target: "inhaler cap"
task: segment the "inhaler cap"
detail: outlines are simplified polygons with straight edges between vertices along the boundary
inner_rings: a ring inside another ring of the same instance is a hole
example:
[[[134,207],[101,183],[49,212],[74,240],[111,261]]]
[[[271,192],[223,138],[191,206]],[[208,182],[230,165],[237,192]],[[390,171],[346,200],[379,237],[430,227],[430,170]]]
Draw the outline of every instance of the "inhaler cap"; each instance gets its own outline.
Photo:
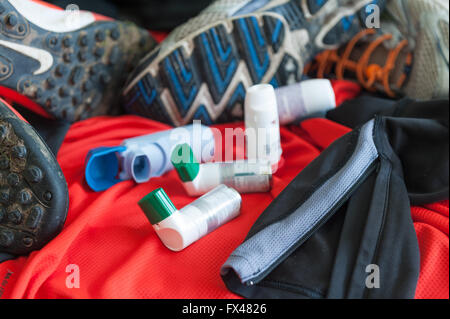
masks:
[[[247,143],[246,150],[247,158],[252,159],[256,159],[254,158],[269,160],[271,165],[276,165],[280,160],[282,152],[280,140],[280,134],[278,110],[277,100],[274,88],[269,84],[260,84],[250,87],[247,91],[245,101],[245,124],[247,137],[246,139]],[[259,137],[265,134],[265,145],[260,145],[260,141]],[[249,134],[251,129],[255,130],[254,134]],[[260,133],[260,129],[264,129],[265,133]],[[257,139],[249,137],[252,135]]]
[[[336,107],[336,100],[334,90],[331,83],[328,79],[314,79],[301,82],[302,95],[305,103],[305,107],[310,115],[315,113],[327,111]]]
[[[245,119],[246,123],[253,123],[258,127],[262,127],[257,124],[261,124],[263,125],[268,122],[271,122],[273,118],[278,119],[278,114],[277,101],[274,89],[272,85],[268,84],[259,84],[251,87],[247,90],[245,100]]]
[[[199,173],[200,165],[196,159],[194,155],[193,151],[189,144],[185,143],[186,144],[180,144],[172,151],[171,161],[177,172],[180,178],[184,182],[188,182],[193,181],[198,174]]]
[[[85,173],[86,181],[90,188],[96,192],[103,191],[122,181],[122,179],[117,177],[119,170],[119,163],[118,154],[126,151],[126,146],[117,146],[115,147],[100,147],[90,150],[86,158]]]
[[[158,188],[147,195],[138,202],[138,204],[145,214],[149,220],[152,225],[159,223],[177,211],[176,207],[174,205],[168,196],[162,188]]]

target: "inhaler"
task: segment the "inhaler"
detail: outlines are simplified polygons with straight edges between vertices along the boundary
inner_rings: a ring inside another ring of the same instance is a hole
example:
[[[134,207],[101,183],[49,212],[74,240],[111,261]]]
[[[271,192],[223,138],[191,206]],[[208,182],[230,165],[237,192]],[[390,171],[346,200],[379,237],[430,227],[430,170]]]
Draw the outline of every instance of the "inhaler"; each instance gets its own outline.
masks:
[[[171,160],[179,176],[188,195],[192,196],[196,196],[204,194],[221,184],[234,188],[238,193],[266,192],[270,191],[272,184],[272,169],[269,161],[261,161],[252,163],[247,160],[243,160],[231,162],[219,162],[199,164],[191,147],[187,144],[180,144],[173,151]]]
[[[279,121],[282,126],[299,120],[305,118],[320,114],[336,107],[335,94],[331,82],[327,79],[310,79],[291,85],[278,88],[275,91],[278,107]]]
[[[196,156],[203,161],[209,161],[213,158],[215,145],[213,132],[209,127],[195,123],[195,124],[137,137],[124,140],[120,146],[110,147],[101,147],[91,150],[88,154],[86,160],[85,175],[87,183],[94,191],[103,191],[122,181],[132,179],[137,183],[143,183],[148,181],[153,177],[158,177],[173,169],[170,157],[174,148],[181,143],[188,143],[193,149]]]
[[[251,87],[247,90],[245,101],[246,156],[248,160],[252,161],[259,160],[268,160],[272,166],[277,165],[280,160],[282,152],[280,138],[280,131],[277,101],[274,89],[270,84],[259,84]]]
[[[146,215],[156,232],[158,236],[166,247],[173,251],[180,251],[196,241],[239,215],[241,206],[241,196],[235,190],[224,185],[219,186],[178,211],[174,205],[162,188],[158,188],[140,200],[138,204]]]

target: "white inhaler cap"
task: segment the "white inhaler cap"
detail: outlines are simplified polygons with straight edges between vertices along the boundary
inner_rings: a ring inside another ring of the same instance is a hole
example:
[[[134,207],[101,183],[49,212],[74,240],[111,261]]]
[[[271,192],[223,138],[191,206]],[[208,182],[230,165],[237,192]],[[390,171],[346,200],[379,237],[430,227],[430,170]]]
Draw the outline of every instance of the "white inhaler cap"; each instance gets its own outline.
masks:
[[[312,80],[308,80],[301,82],[303,99],[304,99],[305,105],[309,114],[313,114],[317,112],[326,111],[336,107],[336,103],[335,94],[331,82],[327,79],[314,79]]]
[[[282,150],[280,140],[280,133],[277,100],[273,86],[269,84],[260,84],[250,87],[247,91],[245,101],[245,111],[246,143],[246,152],[248,160],[256,159],[269,161],[271,165],[275,165],[280,161]]]
[[[282,125],[291,123],[304,118],[325,112],[336,107],[335,94],[331,82],[327,79],[311,79],[287,86],[281,87],[275,90],[277,98],[280,124]]]

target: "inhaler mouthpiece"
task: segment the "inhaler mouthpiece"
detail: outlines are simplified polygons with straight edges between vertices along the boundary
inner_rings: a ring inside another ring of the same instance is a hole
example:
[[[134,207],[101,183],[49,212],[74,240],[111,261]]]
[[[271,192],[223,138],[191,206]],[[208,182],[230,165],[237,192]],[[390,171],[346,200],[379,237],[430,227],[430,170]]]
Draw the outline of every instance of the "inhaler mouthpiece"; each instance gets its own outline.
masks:
[[[213,158],[215,144],[214,135],[211,129],[203,125],[195,124],[159,132],[131,138],[122,141],[121,146],[107,147],[101,147],[90,150],[86,159],[85,175],[87,183],[94,191],[103,191],[122,181],[132,179],[138,183],[144,183],[154,177],[158,177],[173,169],[170,157],[173,150],[179,143],[189,143],[193,148],[196,155],[203,161],[208,161]]]
[[[149,180],[151,175],[151,163],[149,158],[146,154],[140,153],[142,154],[136,154],[132,157],[132,161],[130,166],[132,167],[132,176],[134,180],[138,183],[143,183]]]

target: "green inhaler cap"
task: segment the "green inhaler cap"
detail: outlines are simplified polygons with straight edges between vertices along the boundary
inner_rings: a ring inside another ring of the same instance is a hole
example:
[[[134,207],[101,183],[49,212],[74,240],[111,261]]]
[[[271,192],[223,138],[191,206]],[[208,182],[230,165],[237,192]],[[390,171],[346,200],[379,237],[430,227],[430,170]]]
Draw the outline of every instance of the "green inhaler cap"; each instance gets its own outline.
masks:
[[[198,174],[199,173],[200,165],[196,159],[192,150],[189,144],[179,144],[174,150],[171,157],[171,161],[177,172],[180,178],[184,182],[188,182],[193,181]]]
[[[149,220],[152,225],[156,224],[162,221],[177,211],[176,207],[174,205],[165,192],[162,188],[158,188],[147,195],[138,202],[138,204],[145,214]]]

